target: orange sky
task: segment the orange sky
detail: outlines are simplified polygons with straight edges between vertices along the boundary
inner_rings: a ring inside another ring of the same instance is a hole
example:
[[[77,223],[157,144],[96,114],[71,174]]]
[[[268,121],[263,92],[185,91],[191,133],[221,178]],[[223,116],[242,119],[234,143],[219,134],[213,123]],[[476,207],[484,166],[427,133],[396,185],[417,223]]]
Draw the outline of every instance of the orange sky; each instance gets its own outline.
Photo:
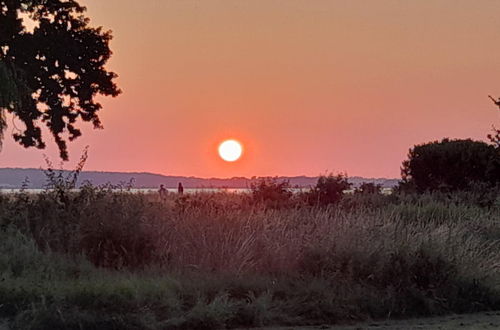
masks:
[[[105,99],[101,116],[105,129],[94,131],[86,124],[83,137],[70,145],[70,162],[64,166],[71,169],[85,145],[91,145],[86,170],[147,171],[166,174],[217,177],[276,175],[315,175],[329,171],[346,171],[350,176],[383,177],[399,177],[400,164],[413,144],[447,137],[484,139],[493,124],[500,126],[500,118],[487,94],[500,95],[500,0],[377,1],[251,0],[247,1],[187,0],[84,0],[93,23],[113,30],[113,57],[108,67],[120,75],[118,82],[124,93],[116,99]],[[46,153],[57,164],[57,153],[51,139],[47,150],[23,149],[7,135],[0,157],[0,167],[38,167],[44,165],[42,154]],[[245,154],[239,162],[225,163],[217,157],[217,144],[226,138],[236,138],[245,144]]]

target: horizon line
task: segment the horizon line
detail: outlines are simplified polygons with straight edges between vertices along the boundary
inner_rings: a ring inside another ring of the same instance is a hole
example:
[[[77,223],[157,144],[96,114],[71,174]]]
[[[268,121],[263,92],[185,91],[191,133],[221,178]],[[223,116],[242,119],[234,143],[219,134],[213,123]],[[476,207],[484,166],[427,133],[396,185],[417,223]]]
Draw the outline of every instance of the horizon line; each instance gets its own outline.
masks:
[[[253,178],[297,178],[301,177],[308,178],[316,178],[321,176],[323,174],[313,175],[256,175],[248,177],[246,176],[220,177],[208,177],[188,175],[167,174],[143,171],[118,171],[96,170],[87,170],[83,169],[81,172],[109,173],[132,174],[146,174],[163,176],[168,177],[180,177],[189,178],[204,179],[208,180],[213,179],[220,179],[224,180],[237,179],[245,179],[250,180]],[[349,178],[359,178],[375,180],[401,180],[397,177],[366,177],[359,175],[345,175]],[[46,169],[41,167],[37,168],[31,167],[0,167],[0,170],[6,169],[17,170],[40,170],[42,171]],[[335,175],[340,174],[345,174],[347,173],[341,171],[337,172],[326,172],[331,173]],[[61,170],[64,171],[70,172],[73,170],[63,169],[53,169],[57,171]]]

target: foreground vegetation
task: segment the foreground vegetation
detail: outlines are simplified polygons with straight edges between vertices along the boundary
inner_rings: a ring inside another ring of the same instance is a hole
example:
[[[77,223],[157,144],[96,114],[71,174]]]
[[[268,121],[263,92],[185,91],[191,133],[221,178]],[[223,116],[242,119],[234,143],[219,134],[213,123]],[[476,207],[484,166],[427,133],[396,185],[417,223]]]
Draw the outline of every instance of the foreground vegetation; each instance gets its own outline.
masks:
[[[332,204],[311,204],[311,194],[287,195],[288,203],[267,203],[258,189],[252,194],[216,193],[161,197],[156,194],[136,194],[112,191],[109,187],[84,186],[78,193],[61,187],[38,194],[0,195],[0,316],[14,329],[211,329],[247,326],[333,324],[341,321],[433,315],[470,312],[500,308],[499,274],[500,202],[495,192],[414,195],[396,194],[385,196],[375,192],[350,194]]]

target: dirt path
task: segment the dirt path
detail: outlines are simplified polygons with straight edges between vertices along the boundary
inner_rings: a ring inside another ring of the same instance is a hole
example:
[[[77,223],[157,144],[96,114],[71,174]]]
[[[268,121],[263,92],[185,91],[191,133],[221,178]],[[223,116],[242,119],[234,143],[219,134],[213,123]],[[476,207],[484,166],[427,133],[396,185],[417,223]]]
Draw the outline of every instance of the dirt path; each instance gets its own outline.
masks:
[[[323,326],[301,327],[275,327],[259,328],[259,330],[317,330],[321,329],[326,330],[406,330],[439,330],[468,330],[491,329],[500,329],[500,311],[498,312],[489,312],[473,314],[453,315],[443,317],[423,318],[406,320],[392,321],[375,321],[350,325]]]

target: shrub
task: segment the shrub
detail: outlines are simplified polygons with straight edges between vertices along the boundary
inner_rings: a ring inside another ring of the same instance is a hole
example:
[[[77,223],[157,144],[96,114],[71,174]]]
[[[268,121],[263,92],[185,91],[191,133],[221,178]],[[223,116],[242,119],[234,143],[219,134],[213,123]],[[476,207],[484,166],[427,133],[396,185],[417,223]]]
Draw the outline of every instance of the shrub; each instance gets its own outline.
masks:
[[[310,191],[308,199],[311,204],[318,205],[326,205],[336,203],[340,201],[344,195],[344,191],[350,189],[351,185],[352,184],[348,182],[348,178],[346,174],[340,174],[336,175],[331,174],[327,175],[319,176],[316,186]]]
[[[276,178],[265,177],[259,179],[251,184],[251,189],[253,200],[258,203],[263,203],[267,206],[273,208],[279,208],[290,204],[290,201],[293,194],[288,180],[280,181]]]
[[[382,186],[379,184],[377,184],[369,182],[363,182],[357,189],[356,187],[355,193],[360,194],[380,194],[382,190]]]
[[[420,193],[427,191],[446,191],[469,190],[476,184],[481,183],[491,187],[500,183],[500,154],[496,148],[483,142],[470,140],[456,140],[442,139],[444,140],[414,146],[409,152],[408,159],[403,162],[401,188],[414,189]]]

